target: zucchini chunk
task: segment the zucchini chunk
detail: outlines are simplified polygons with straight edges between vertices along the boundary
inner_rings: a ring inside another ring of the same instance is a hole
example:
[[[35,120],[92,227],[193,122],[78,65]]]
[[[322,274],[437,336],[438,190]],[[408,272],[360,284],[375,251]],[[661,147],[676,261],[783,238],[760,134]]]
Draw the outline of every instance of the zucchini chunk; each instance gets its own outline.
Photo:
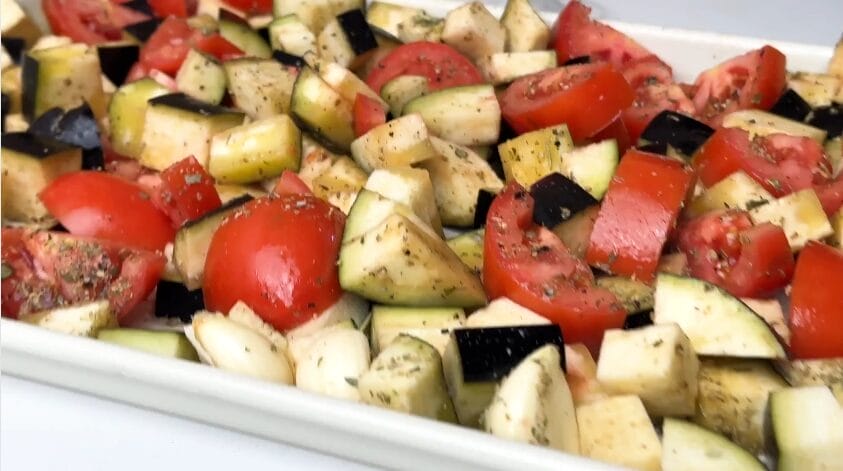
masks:
[[[345,12],[356,9],[363,10],[365,7],[365,0],[274,0],[273,5],[273,16],[277,18],[292,14],[296,14],[307,28],[317,34],[323,30],[328,23],[338,15]]]
[[[826,138],[826,131],[809,125],[794,121],[766,112],[758,110],[742,110],[736,111],[725,116],[722,123],[722,127],[733,128],[739,128],[748,132],[750,137],[759,136],[764,136],[776,133],[782,133],[794,136],[804,137],[808,137],[815,140],[822,145]]]
[[[445,355],[445,350],[450,338],[451,331],[464,325],[466,317],[463,308],[427,308],[380,306],[372,306],[371,328],[372,346],[374,351],[378,352],[384,349],[401,334],[410,335],[426,342],[434,347],[441,355]]]
[[[780,226],[784,231],[794,252],[801,250],[809,240],[821,240],[833,234],[833,229],[814,190],[810,189],[799,191],[774,200],[767,204],[751,209],[749,213],[752,220],[755,224],[761,224],[767,222]]]
[[[386,2],[376,1],[372,1],[369,5],[366,11],[366,20],[370,26],[395,38],[399,37],[399,25],[403,22],[409,20],[418,15],[425,15],[424,11],[420,9]]]
[[[827,70],[828,73],[837,77],[843,79],[843,37],[837,43],[835,47],[834,51],[829,63]]]
[[[98,332],[103,329],[117,327],[116,315],[107,301],[101,300],[82,304],[56,308],[49,310],[23,315],[18,319],[22,322],[35,325],[50,330],[70,335],[88,337],[96,337]]]
[[[31,47],[42,34],[39,28],[29,15],[24,11],[16,0],[3,0],[0,9],[3,12],[2,17],[2,34],[4,41],[8,38],[20,38],[24,43],[24,47]]]
[[[2,164],[2,219],[18,222],[36,223],[49,218],[49,213],[37,195],[59,176],[82,169],[82,153],[80,149],[52,139],[27,133],[8,133],[3,135],[0,157]]]
[[[424,12],[422,12],[401,22],[398,26],[398,38],[401,43],[410,43],[420,41],[441,42],[445,22],[444,19],[434,17]]]
[[[440,356],[436,349],[424,341],[408,335],[400,335],[374,359],[369,370],[360,375],[358,385],[360,396],[364,403],[447,422],[456,422],[456,418],[451,400],[447,393]]]
[[[770,394],[770,413],[772,420],[772,428],[778,452],[778,471],[810,470],[814,471],[843,469],[843,410],[827,387],[819,386],[810,386],[798,388],[785,388]]]
[[[748,210],[776,200],[766,189],[742,171],[737,171],[704,191],[703,193],[696,197],[686,210],[686,215],[690,218],[697,217],[709,212],[728,209],[737,209]]]
[[[654,306],[654,289],[650,286],[636,280],[620,276],[607,276],[598,278],[595,285],[608,290],[614,294],[627,312],[631,314],[646,312],[652,310]]]
[[[381,90],[381,96],[389,105],[390,112],[395,116],[400,116],[406,104],[416,98],[427,94],[429,90],[429,85],[428,78],[423,76],[409,75],[401,75],[384,84]]]
[[[691,469],[727,471],[764,471],[768,469],[753,455],[724,437],[704,428],[682,420],[666,418],[663,427],[663,453],[661,461],[661,471],[685,471]]]
[[[453,250],[463,263],[471,269],[476,275],[481,275],[483,267],[483,259],[484,241],[485,229],[479,229],[473,231],[467,232],[447,240],[448,246]]]
[[[110,127],[110,141],[115,151],[119,154],[136,159],[140,157],[143,145],[142,141],[144,130],[145,116],[149,100],[171,93],[168,89],[151,78],[144,78],[121,86],[113,95],[109,105],[108,112]]]
[[[498,298],[485,307],[474,312],[466,319],[466,328],[500,327],[534,325],[542,325],[551,323],[548,319],[514,302],[507,298]]]
[[[485,430],[494,435],[525,443],[538,444],[569,453],[578,454],[580,449],[579,435],[574,405],[561,364],[561,354],[557,345],[545,345],[528,356],[505,378],[496,392],[489,407],[484,414],[483,421]]]
[[[293,89],[297,79],[295,71],[272,59],[245,58],[226,61],[223,66],[225,71],[229,91],[236,106],[253,119],[258,119],[290,112]]]
[[[701,280],[661,273],[657,276],[655,292],[654,320],[656,324],[678,324],[689,338],[694,352],[700,355],[760,358],[785,358],[786,354],[780,341],[767,323],[746,305],[720,288]]]
[[[505,176],[508,182],[515,181],[528,188],[542,178],[554,172],[560,171],[562,167],[562,155],[573,150],[574,144],[567,127],[563,124],[526,133],[497,145]]]
[[[367,371],[371,362],[369,343],[365,334],[355,329],[330,329],[318,332],[305,354],[296,364],[296,387],[306,391],[346,400],[361,401],[360,393],[357,387],[360,375]]]
[[[119,42],[110,42],[97,45],[97,52],[103,75],[114,84],[123,84],[129,72],[134,64],[138,61],[140,52],[140,45],[129,42],[121,41]]]
[[[302,360],[310,347],[322,332],[335,329],[354,329],[362,324],[369,313],[369,305],[367,301],[355,295],[345,292],[334,304],[312,319],[286,333],[289,355],[294,364]]]
[[[623,395],[598,400],[589,404],[578,406],[576,412],[580,441],[581,455],[597,460],[639,470],[660,471],[660,463],[662,455],[662,447],[655,429],[640,398],[634,395]]]
[[[489,85],[471,85],[445,89],[416,98],[405,105],[402,114],[419,113],[432,133],[445,140],[465,146],[488,145],[496,143],[499,137],[501,121],[501,110],[493,86]]]
[[[333,160],[329,167],[312,179],[311,184],[312,190],[316,196],[325,200],[342,210],[345,214],[349,212],[358,194],[365,184],[367,179],[366,173],[350,158],[343,156]],[[308,160],[305,159],[305,166]]]
[[[351,153],[355,161],[365,172],[371,172],[376,169],[409,166],[437,156],[437,149],[434,145],[427,127],[421,115],[417,114],[409,114],[378,126],[351,142],[350,147]]]
[[[196,99],[215,105],[220,103],[225,94],[227,86],[226,73],[221,63],[215,58],[192,48],[188,53],[175,78],[178,90]]]
[[[211,138],[218,133],[243,123],[244,114],[235,110],[202,102],[181,93],[174,93],[150,99],[147,103],[142,140],[142,148],[139,159],[142,164],[152,169],[161,170],[192,154],[203,167],[207,167],[210,151]]]
[[[800,96],[813,108],[817,108],[831,105],[838,97],[843,85],[841,78],[830,74],[822,74],[802,72],[797,72],[788,75],[788,87],[793,90]]]
[[[506,37],[506,32],[495,16],[491,14],[481,2],[475,1],[452,10],[446,15],[442,36],[442,41],[474,61],[484,60],[496,53],[504,52]]]
[[[483,71],[487,79],[494,85],[504,85],[522,77],[557,67],[557,57],[555,51],[540,50],[542,51],[516,52],[498,52],[491,55],[483,65]]]
[[[290,106],[290,114],[301,129],[308,132],[329,150],[344,153],[349,150],[354,139],[352,104],[325,82],[312,67],[304,67],[299,73],[293,88]]]
[[[783,360],[773,363],[776,369],[790,385],[795,387],[824,385],[829,387],[843,406],[843,358],[830,358],[828,359],[798,360],[787,361]]]
[[[581,343],[571,344],[565,346],[565,364],[566,376],[572,395],[574,403],[577,406],[591,403],[609,397],[597,380],[597,365],[593,357],[587,347]]]
[[[604,196],[607,191],[619,162],[619,153],[616,141],[612,138],[603,141],[576,148],[568,152],[564,152],[561,157],[561,173],[578,184],[598,200]]]
[[[276,177],[286,170],[297,171],[300,165],[301,155],[301,133],[292,120],[286,115],[279,115],[258,120],[225,130],[212,137],[208,165],[208,172],[220,183],[250,183]]]
[[[436,205],[444,225],[455,227],[471,227],[474,223],[477,206],[477,194],[484,190],[494,194],[502,190],[503,184],[489,164],[469,148],[431,137],[430,141],[438,156],[419,162],[418,166],[427,170],[433,183]]]
[[[359,77],[349,70],[336,63],[331,62],[319,61],[318,70],[321,78],[330,86],[347,100],[352,103],[355,101],[358,94],[363,94],[376,101],[383,106],[384,110],[388,107],[387,103],[362,80]]]
[[[454,402],[456,413],[460,423],[473,427],[479,427],[482,414],[490,404],[495,392],[496,384],[525,358],[539,348],[549,344],[555,345],[560,348],[564,347],[560,328],[556,325],[532,325],[530,326],[457,329],[452,332],[443,357],[444,370],[449,392]]]
[[[245,195],[228,202],[216,210],[209,213],[196,220],[187,222],[177,233],[175,237],[173,253],[174,263],[187,289],[193,290],[201,288],[205,262],[213,234],[226,218],[247,202],[253,200],[251,196]]]
[[[597,374],[598,381],[611,394],[634,394],[639,396],[650,414],[655,417],[668,416],[692,416],[695,411],[697,392],[697,377],[699,362],[691,346],[690,340],[676,324],[650,326],[633,330],[614,329],[606,331],[600,351]]]
[[[317,52],[316,37],[312,31],[304,24],[296,14],[291,14],[274,19],[268,26],[270,38],[270,44],[273,50],[280,50],[300,57],[309,52]]]
[[[98,340],[142,351],[163,357],[180,359],[195,362],[199,361],[196,351],[183,333],[163,331],[156,331],[124,328],[114,329],[101,329],[96,336]]]
[[[340,285],[345,289],[379,303],[391,305],[469,307],[485,305],[485,294],[479,280],[470,269],[463,264],[446,243],[414,216],[410,218],[400,214],[392,214],[372,229],[343,243],[340,253],[339,268]],[[354,226],[356,218],[366,218],[367,208],[356,203],[349,215],[348,227]]]
[[[362,10],[355,9],[340,14],[326,25],[317,37],[317,46],[320,57],[338,64],[343,67],[355,68],[365,61],[371,52],[378,48],[378,44],[374,34],[366,20]]]
[[[508,0],[502,16],[500,22],[506,32],[506,39],[505,50],[511,52],[525,52],[544,49],[549,44],[550,34],[550,29],[532,6],[529,0]]]
[[[768,362],[763,360],[729,359],[702,359],[698,379],[698,403],[694,422],[708,429],[721,434],[751,452],[757,454],[766,451],[765,428],[767,424],[768,397],[771,393],[788,386],[783,379],[774,371]]]
[[[69,45],[31,51],[24,55],[22,61],[22,113],[31,121],[53,107],[71,109],[87,102],[98,118],[105,117],[106,105],[102,85],[100,64],[96,48],[83,44],[71,44]]]
[[[250,25],[246,20],[235,14],[225,9],[220,8],[219,13],[218,26],[220,35],[241,50],[248,56],[266,59],[270,57],[272,52],[268,44],[264,40]]]
[[[364,188],[368,190],[376,192],[385,197],[405,205],[412,209],[415,214],[438,234],[443,234],[439,211],[434,198],[434,188],[428,172],[422,169],[406,168],[379,169],[372,172],[369,176]]]
[[[0,76],[0,89],[8,98],[7,114],[17,114],[22,113],[22,71],[21,67],[16,65],[7,68],[3,70]]]

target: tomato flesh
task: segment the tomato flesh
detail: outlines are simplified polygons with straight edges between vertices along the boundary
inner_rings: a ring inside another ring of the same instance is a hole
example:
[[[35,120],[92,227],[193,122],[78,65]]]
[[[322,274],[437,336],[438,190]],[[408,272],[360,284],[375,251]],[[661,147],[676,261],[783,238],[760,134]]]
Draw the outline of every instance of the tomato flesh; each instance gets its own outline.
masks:
[[[429,90],[433,91],[458,86],[480,84],[484,83],[483,76],[470,60],[451,47],[441,43],[427,42],[422,41],[402,45],[392,50],[375,65],[367,77],[366,82],[376,93],[380,93],[382,87],[389,81],[401,75],[418,75],[427,77]]]
[[[358,137],[363,135],[373,128],[385,123],[387,119],[386,112],[380,102],[370,97],[363,94],[357,94],[353,108],[353,120],[355,135]]]
[[[843,252],[818,242],[809,242],[799,255],[793,279],[790,303],[791,355],[797,359],[834,358],[843,356],[843,342],[840,337],[843,330],[843,298],[840,294],[840,289],[843,285]]]
[[[224,3],[247,13],[252,14],[267,14],[272,13],[273,4],[273,0],[223,0]]]
[[[833,181],[821,184],[815,187],[816,192],[826,214],[830,216],[838,212],[843,206],[843,175],[840,175]]]
[[[168,16],[156,30],[141,49],[139,62],[146,71],[155,69],[171,76],[175,75],[186,57],[191,47],[195,47],[201,51],[211,54],[223,61],[242,56],[242,51],[217,33],[206,35],[192,29],[186,19],[173,16]],[[133,77],[139,73],[129,75]]]
[[[214,184],[214,180],[194,157],[190,156],[170,166],[160,174],[160,187],[158,192],[154,193],[153,200],[159,208],[167,214],[176,228],[181,227],[184,223],[198,218],[220,207],[222,203]]]
[[[68,231],[75,235],[93,237],[147,250],[162,250],[166,244],[173,240],[175,232],[168,217],[153,204],[150,194],[138,184],[107,173],[91,171],[80,171],[63,175],[46,187],[39,196],[47,209]]]
[[[788,285],[793,273],[794,262],[790,246],[783,230],[779,227],[768,223],[753,227],[750,217],[746,211],[733,210],[708,214],[690,221],[680,228],[677,236],[678,246],[687,256],[691,275],[719,286],[736,296],[756,298],[769,296]]]
[[[511,183],[494,200],[488,214],[484,247],[484,259],[483,274],[486,293],[490,299],[505,297],[536,312],[562,327],[566,342],[574,343],[583,342],[594,352],[598,351],[605,330],[622,327],[626,314],[612,293],[595,286],[593,274],[585,263],[571,254],[565,245],[548,229],[535,224],[532,219],[534,200],[518,183]]]
[[[333,304],[342,294],[338,278],[337,261],[345,219],[341,211],[311,194],[288,194],[261,198],[248,203],[233,216],[225,220],[212,238],[205,266],[203,285],[206,306],[211,310],[225,313],[238,301],[243,301],[268,323],[277,329],[284,331],[308,321]]]
[[[580,64],[558,68],[521,78],[512,83],[500,97],[500,102],[503,116],[516,132],[521,133],[565,123],[574,140],[585,140],[609,126],[634,99],[633,91],[623,76],[608,64]]]
[[[148,0],[149,4],[156,16],[163,18],[171,16],[180,17],[184,18],[192,15],[196,10],[196,1],[182,0]]]
[[[588,263],[615,274],[632,277],[645,282],[652,281],[665,243],[694,182],[693,173],[679,162],[656,155],[630,149],[623,157],[602,204],[590,238],[586,256]]]
[[[737,171],[744,171],[772,194],[778,197],[811,187],[817,182],[823,182],[828,178],[829,164],[820,145],[810,138],[778,134],[766,136],[757,136],[751,139],[748,132],[738,128],[719,128],[705,143],[694,158],[694,164],[701,182],[708,188]]]
[[[312,195],[312,192],[305,182],[295,173],[289,170],[283,171],[281,176],[274,187],[272,193],[276,195],[293,194],[299,194]]]
[[[70,37],[74,42],[82,42],[93,45],[121,39],[123,27],[149,19],[148,15],[123,6],[117,2],[102,0],[42,0],[42,9],[53,33],[57,35]]]

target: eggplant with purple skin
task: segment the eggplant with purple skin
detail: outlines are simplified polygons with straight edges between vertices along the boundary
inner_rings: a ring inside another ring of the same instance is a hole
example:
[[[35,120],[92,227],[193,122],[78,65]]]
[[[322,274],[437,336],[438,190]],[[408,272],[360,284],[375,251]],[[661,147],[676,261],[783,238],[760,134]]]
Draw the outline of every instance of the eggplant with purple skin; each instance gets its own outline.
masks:
[[[114,84],[118,86],[123,84],[131,69],[138,60],[140,51],[140,45],[126,42],[117,42],[115,43],[105,43],[97,46],[97,50],[103,74]]]
[[[655,117],[645,129],[641,135],[641,139],[651,143],[664,143],[678,150],[682,155],[690,156],[713,134],[714,130],[706,124],[688,116],[669,110],[665,110]]]
[[[205,308],[203,291],[200,289],[190,290],[184,285],[180,283],[162,280],[158,282],[155,301],[155,317],[177,318],[184,322],[189,322],[197,311],[201,311]]]
[[[791,89],[787,89],[769,111],[772,113],[799,122],[804,121],[811,111],[811,105],[804,100],[798,93]]]
[[[831,105],[815,108],[808,117],[807,123],[812,126],[827,131],[827,139],[833,139],[843,135],[843,104],[833,103]]]
[[[51,138],[64,143],[81,148],[83,153],[82,168],[89,170],[103,169],[104,165],[104,160],[98,124],[90,107],[86,103],[65,112],[59,108],[52,108],[33,121],[28,131],[39,136]]]
[[[575,182],[559,173],[552,173],[535,182],[530,189],[530,193],[534,200],[533,221],[538,224],[548,228],[552,228],[566,221],[581,211],[598,203],[597,199]]]
[[[123,27],[123,31],[131,37],[142,43],[147,41],[157,29],[160,24],[161,24],[162,20],[155,18],[151,18],[151,19]]]

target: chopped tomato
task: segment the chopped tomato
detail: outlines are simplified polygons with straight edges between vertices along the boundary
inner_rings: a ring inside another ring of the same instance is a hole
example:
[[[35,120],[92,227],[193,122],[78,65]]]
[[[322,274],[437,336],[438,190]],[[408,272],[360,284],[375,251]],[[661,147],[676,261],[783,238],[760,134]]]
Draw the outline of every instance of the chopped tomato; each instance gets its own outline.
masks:
[[[771,46],[766,46],[734,58],[701,73],[695,82],[696,92],[693,99],[698,115],[710,125],[715,127],[721,123],[724,116],[734,110],[755,108],[766,110],[772,107],[784,91],[786,86],[786,58],[780,51]]]
[[[50,213],[69,231],[74,235],[94,237],[117,243],[149,250],[162,250],[167,243],[173,240],[174,230],[168,217],[153,204],[150,194],[138,184],[104,172],[80,171],[63,175],[55,180],[44,189],[39,196]]]
[[[418,75],[427,77],[429,89],[433,91],[451,87],[484,83],[483,76],[470,60],[451,47],[441,43],[427,42],[422,41],[406,44],[393,49],[375,65],[365,81],[376,93],[380,93],[381,88],[389,81],[401,75]]]
[[[181,227],[184,223],[198,218],[209,212],[219,208],[222,204],[221,200],[214,185],[214,180],[194,157],[190,156],[170,166],[160,174],[160,188],[158,192],[153,194],[153,200],[159,208],[169,216],[175,227]]]
[[[623,74],[635,91],[635,99],[632,105],[623,112],[622,118],[631,138],[632,142],[636,142],[652,119],[664,110],[678,111],[690,116],[694,115],[695,111],[693,103],[685,94],[681,87],[674,82],[671,68],[654,56],[648,56],[643,58],[632,60],[623,68]]]
[[[175,76],[192,46],[202,51],[213,55],[222,61],[241,56],[243,52],[216,33],[209,35],[203,35],[202,32],[193,30],[184,18],[170,16],[165,19],[148,40],[141,50],[140,55],[140,64],[147,71],[155,69],[171,76]]]
[[[273,0],[223,0],[224,3],[249,14],[268,14],[272,13],[273,5]]]
[[[605,128],[590,138],[589,141],[598,142],[608,139],[613,139],[616,141],[618,148],[618,152],[622,154],[628,150],[629,148],[634,146],[634,143],[626,126],[621,118],[617,118]]]
[[[305,182],[295,173],[285,169],[274,187],[272,193],[276,195],[295,194],[299,194],[312,195],[312,192]]]
[[[182,17],[182,18],[190,16],[194,14],[196,10],[197,4],[197,0],[147,0],[149,4],[156,16],[163,18],[171,16]]]
[[[678,246],[687,256],[691,275],[719,286],[736,296],[755,298],[768,296],[785,287],[789,282],[794,270],[794,260],[786,235],[780,227],[768,223],[754,227],[747,211],[733,210],[705,215],[690,221],[680,228],[677,236]]]
[[[368,96],[358,93],[355,100],[353,108],[353,120],[355,135],[359,137],[366,133],[373,128],[386,123],[386,112],[380,102]]]
[[[518,79],[510,85],[500,97],[501,108],[504,118],[516,132],[521,133],[564,123],[568,126],[574,140],[582,140],[592,136],[612,123],[619,115],[621,111],[632,103],[634,96],[633,90],[621,74],[605,63],[573,65],[550,70]]]
[[[288,330],[310,320],[338,300],[342,293],[338,280],[337,261],[345,220],[341,211],[310,194],[285,194],[275,197],[262,198],[249,202],[232,217],[225,220],[212,238],[205,266],[203,285],[206,306],[213,311],[226,312],[238,301],[244,301],[263,319],[277,329]]]
[[[584,262],[572,255],[559,238],[546,228],[535,224],[532,218],[534,201],[527,191],[516,183],[511,183],[495,198],[488,213],[484,245],[484,261],[483,274],[486,293],[490,299],[505,297],[536,312],[561,326],[567,343],[583,342],[594,352],[598,351],[605,330],[622,327],[626,314],[615,296],[608,291],[595,286],[592,272]]]
[[[199,50],[212,55],[221,61],[226,61],[244,56],[244,52],[232,43],[217,33],[205,35],[197,31],[192,38],[194,45]]]
[[[631,149],[623,156],[603,202],[590,239],[586,257],[588,263],[612,273],[632,277],[645,282],[653,280],[663,247],[669,236],[684,202],[694,184],[693,173],[679,162],[656,155]]]
[[[652,55],[652,53],[631,38],[609,26],[590,18],[591,9],[582,4],[579,0],[571,0],[561,12],[553,28],[550,43],[557,53],[558,61],[561,65],[574,57],[589,56],[595,59],[609,62],[619,69],[629,61]]]
[[[797,359],[832,358],[843,357],[843,342],[840,337],[843,330],[843,297],[839,294],[843,283],[843,252],[818,242],[809,242],[799,255],[793,279],[790,303],[791,355]]]
[[[123,83],[129,83],[140,79],[149,76],[149,71],[145,65],[142,62],[138,61],[131,67]]]
[[[57,35],[69,37],[76,42],[83,42],[91,45],[122,39],[122,27],[150,19],[147,15],[127,7],[122,6],[117,2],[105,0],[42,0],[43,11],[53,33]]]
[[[694,165],[703,184],[709,187],[739,170],[744,171],[772,194],[778,197],[810,187],[814,184],[827,181],[829,171],[829,164],[820,145],[810,138],[778,134],[756,137],[750,140],[750,133],[738,128],[719,128],[705,143],[694,157]]]
[[[820,201],[827,215],[831,216],[841,209],[843,206],[843,175],[841,175],[831,182],[821,184],[816,186],[815,190]]]
[[[3,229],[3,266],[9,268],[3,279],[3,315],[15,317],[19,315],[66,305],[78,304],[99,299],[108,299],[122,325],[129,323],[136,307],[151,295],[158,282],[166,261],[162,255],[143,250],[131,249],[108,242],[60,233],[43,231],[27,232]]]

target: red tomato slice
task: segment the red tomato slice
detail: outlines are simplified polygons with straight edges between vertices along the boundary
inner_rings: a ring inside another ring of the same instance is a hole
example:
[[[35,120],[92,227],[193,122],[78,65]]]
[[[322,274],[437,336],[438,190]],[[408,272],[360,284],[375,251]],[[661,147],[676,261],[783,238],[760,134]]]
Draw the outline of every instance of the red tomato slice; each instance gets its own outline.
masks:
[[[190,44],[189,40],[193,34],[193,31],[184,19],[175,17],[167,17],[149,38],[140,51],[140,61],[146,69],[158,69],[170,75],[175,75],[190,49]]]
[[[148,15],[106,0],[42,0],[42,7],[46,18],[54,34],[69,37],[76,42],[83,42],[91,45],[122,39],[122,27],[149,19]]]
[[[272,13],[273,4],[273,0],[223,0],[224,3],[244,12],[251,14],[267,14]]]
[[[276,195],[295,194],[312,195],[312,192],[305,182],[295,173],[285,169],[274,187],[272,193]]]
[[[232,43],[224,38],[218,33],[208,35],[204,35],[198,31],[194,33],[192,40],[196,48],[202,51],[212,55],[221,61],[226,61],[244,56],[244,52]]]
[[[353,108],[353,121],[355,133],[357,137],[361,136],[373,128],[386,123],[386,112],[378,101],[368,96],[358,93],[355,100]]]
[[[80,171],[64,175],[56,179],[42,191],[39,197],[51,214],[74,235],[95,237],[117,243],[149,250],[162,250],[167,243],[173,240],[175,232],[168,217],[153,204],[150,196],[142,187],[137,184],[103,172]]]
[[[197,4],[197,0],[147,0],[149,4],[156,16],[163,18],[170,16],[182,17],[182,18],[190,16],[194,14],[196,10]]]
[[[534,201],[527,191],[516,183],[511,183],[494,200],[487,216],[487,226],[484,244],[484,261],[483,275],[486,292],[490,299],[506,297],[561,325],[566,341],[572,343],[583,342],[594,352],[598,351],[605,330],[622,327],[626,314],[614,296],[606,290],[595,286],[593,275],[587,265],[571,254],[565,245],[549,230],[533,223],[532,217]]]
[[[400,75],[418,75],[427,77],[430,90],[434,91],[451,87],[485,83],[482,75],[472,62],[454,49],[442,43],[426,42],[415,42],[400,46],[394,49],[377,63],[367,77],[366,82],[375,92],[379,93],[384,84]]]
[[[2,228],[2,260],[3,270],[0,307],[3,317],[17,318],[19,314],[39,311],[48,309],[58,304],[60,294],[56,286],[38,277],[32,257],[27,250],[24,241],[25,231],[21,229]]]
[[[674,160],[631,149],[623,156],[603,202],[592,232],[586,256],[588,263],[615,274],[633,277],[644,282],[649,282],[653,280],[663,247],[694,182],[693,172]]]
[[[843,175],[840,175],[833,181],[816,186],[815,190],[827,215],[831,216],[839,211],[843,206]]]
[[[840,294],[840,290],[843,285],[843,252],[823,244],[812,241],[803,249],[798,258],[793,279],[790,303],[791,355],[797,359],[830,358],[843,357],[843,342],[840,337],[843,330],[843,298]]]
[[[308,321],[333,304],[342,294],[338,278],[337,261],[345,220],[342,212],[312,195],[298,194],[284,194],[277,197],[258,199],[248,203],[233,217],[226,219],[214,235],[209,249],[205,267],[203,286],[206,306],[213,311],[226,312],[240,299],[251,307],[260,317],[277,329],[288,330]]]
[[[590,18],[591,9],[587,7],[577,0],[571,0],[561,12],[554,25],[550,43],[556,51],[559,63],[564,63],[570,59],[583,56],[589,56],[595,59],[606,61],[619,68],[632,60],[652,55],[652,53],[631,38],[609,26]]]
[[[737,297],[766,297],[785,287],[789,282],[794,270],[794,262],[790,246],[784,231],[779,227],[768,223],[753,227],[749,215],[744,211],[724,211],[703,216],[690,221],[679,229],[677,237],[679,249],[686,254],[692,275],[721,287]]]
[[[623,109],[633,102],[634,92],[622,75],[606,63],[567,66],[524,77],[513,82],[500,97],[502,112],[505,119],[516,132],[523,133],[542,128],[566,123],[574,140],[582,140],[592,136],[612,123]]]
[[[175,227],[180,227],[184,224],[220,207],[222,203],[214,184],[214,180],[194,157],[190,156],[170,166],[160,174],[160,190],[152,196],[154,203],[169,216]]]
[[[734,58],[701,73],[695,83],[696,91],[693,100],[699,116],[711,126],[718,126],[725,115],[735,110],[754,108],[766,110],[772,107],[784,91],[786,86],[786,58],[780,51],[770,46],[765,46],[759,49]]]
[[[694,165],[703,184],[709,187],[737,171],[742,170],[763,186],[773,195],[778,197],[810,187],[814,184],[826,181],[829,173],[829,164],[826,159],[821,146],[810,138],[778,134],[766,136],[757,136],[751,140],[748,132],[737,128],[719,128],[700,149],[694,158]]]
[[[621,118],[616,118],[612,123],[589,139],[592,142],[599,142],[608,139],[614,139],[617,144],[619,153],[623,154],[630,148],[634,146],[634,142],[631,137],[629,132],[624,122]]]

